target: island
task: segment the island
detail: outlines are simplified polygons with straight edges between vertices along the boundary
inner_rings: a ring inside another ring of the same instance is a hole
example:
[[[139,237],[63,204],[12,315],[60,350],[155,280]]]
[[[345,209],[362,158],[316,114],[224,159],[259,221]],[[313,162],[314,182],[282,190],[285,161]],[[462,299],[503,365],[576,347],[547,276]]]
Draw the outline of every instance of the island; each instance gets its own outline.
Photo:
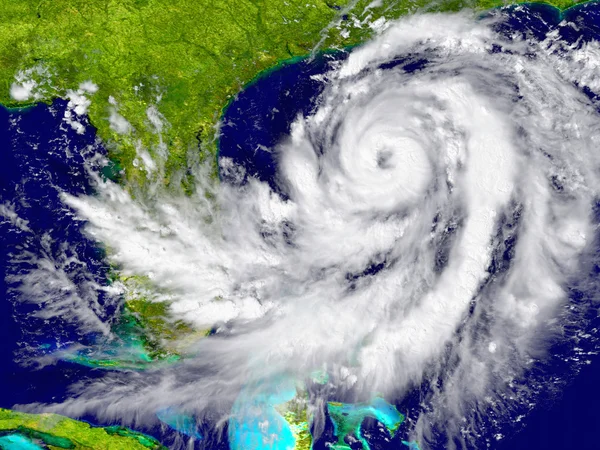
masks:
[[[5,409],[0,409],[0,447],[9,450],[25,449],[30,450],[46,448],[55,449],[111,449],[115,450],[126,449],[152,450],[167,449],[154,438],[119,426],[101,427],[94,427],[85,422],[75,420],[55,414],[31,414],[13,411]]]

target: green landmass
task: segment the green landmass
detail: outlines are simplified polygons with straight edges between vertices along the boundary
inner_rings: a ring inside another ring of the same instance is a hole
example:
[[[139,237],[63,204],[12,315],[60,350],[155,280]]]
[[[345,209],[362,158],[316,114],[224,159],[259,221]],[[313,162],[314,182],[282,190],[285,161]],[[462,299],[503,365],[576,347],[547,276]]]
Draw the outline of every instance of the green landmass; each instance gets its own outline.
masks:
[[[124,302],[119,316],[112,328],[113,336],[109,340],[99,342],[94,347],[81,349],[73,354],[67,354],[66,360],[91,367],[115,370],[142,370],[176,362],[183,356],[192,344],[209,335],[212,330],[197,330],[187,323],[173,318],[169,308],[170,304],[164,299],[154,298],[160,293],[146,277],[134,276],[120,276],[115,272],[115,278],[125,286]]]
[[[137,330],[139,339],[144,345],[152,359],[163,359],[175,355],[179,356],[191,336],[197,339],[208,335],[211,330],[196,330],[189,324],[173,318],[170,309],[170,302],[164,299],[156,299],[157,294],[160,294],[148,278],[137,276],[125,276],[121,278],[126,290],[125,300],[120,322],[123,329],[119,334],[126,336],[131,335],[133,330]]]
[[[308,393],[303,390],[297,389],[296,397],[289,401],[275,406],[276,411],[282,416],[289,426],[295,441],[294,450],[310,450],[312,447],[312,436],[310,432],[310,423],[311,419],[308,409]]]
[[[225,107],[242,88],[279,64],[305,56],[316,50],[347,48],[365,41],[376,32],[382,18],[389,20],[422,9],[430,11],[454,11],[464,8],[486,9],[512,3],[501,0],[383,0],[379,2],[368,0],[109,0],[0,0],[0,103],[9,108],[22,108],[63,97],[73,102],[73,112],[85,113],[108,149],[113,163],[105,174],[110,178],[120,178],[131,186],[142,186],[150,180],[190,189],[191,182],[185,168],[205,159],[214,159],[217,149],[216,127]],[[167,303],[155,302],[141,295],[126,297],[120,322],[116,326],[116,333],[126,345],[100,355],[78,355],[77,362],[95,367],[140,369],[155,361],[177,361],[182,340],[207,334],[170,319]],[[15,433],[43,442],[50,448],[112,449],[163,448],[155,439],[120,427],[95,428],[88,424],[52,414],[33,415],[0,409],[0,433]],[[327,405],[338,435],[337,448],[349,448],[344,439],[351,434],[369,448],[360,434],[360,425],[367,415],[383,422],[393,435],[404,418],[394,409],[383,414],[379,404],[346,405],[332,402]],[[278,409],[293,431],[297,449],[308,449],[312,446],[305,399],[298,397]],[[143,161],[145,152],[157,160],[164,159],[164,168],[153,169]],[[548,3],[562,10],[580,2],[576,0],[552,0]]]
[[[75,105],[81,104],[82,96],[92,101],[73,111],[86,112],[119,168],[125,169],[124,180],[131,185],[144,185],[149,179],[190,189],[190,177],[185,169],[203,159],[215,157],[217,147],[215,127],[227,102],[262,72],[284,61],[309,54],[318,44],[320,49],[348,47],[362,42],[373,34],[381,18],[392,19],[420,9],[452,11],[467,7],[488,8],[505,4],[504,0],[381,0],[213,0],[0,0],[0,103],[8,107],[17,107],[39,102],[50,102],[55,98],[71,98]],[[143,162],[148,155],[165,160],[164,170],[152,168]],[[551,0],[551,4],[563,9],[575,4],[577,0]],[[97,86],[97,91],[84,83],[91,81]]]
[[[348,443],[352,441],[360,442],[364,450],[369,450],[370,446],[366,440],[362,435],[361,430],[362,423],[366,417],[371,417],[377,420],[385,426],[393,438],[399,427],[404,421],[404,416],[397,410],[395,406],[388,403],[381,397],[375,397],[371,402],[365,403],[352,403],[328,402],[328,412],[334,426],[334,433],[338,441],[330,447],[339,450],[349,450],[353,447]]]
[[[360,44],[376,32],[383,19],[393,19],[417,10],[452,11],[466,7],[489,8],[506,4],[503,0],[333,0],[202,0],[0,0],[0,103],[9,108],[26,108],[38,102],[50,102],[56,98],[71,99],[71,124],[77,128],[78,112],[87,115],[108,149],[113,163],[102,172],[109,178],[119,180],[132,188],[143,187],[152,180],[189,191],[194,186],[188,168],[205,159],[214,161],[217,149],[216,127],[224,109],[242,88],[279,65],[305,56],[315,49],[338,49]],[[152,301],[140,288],[141,295],[126,297],[121,317],[114,330],[126,350],[77,355],[77,362],[104,368],[141,368],[158,360],[178,360],[182,347],[207,334],[207,330],[194,330],[187,324],[173,321],[168,314],[168,303]],[[566,9],[578,0],[550,0],[552,5]],[[150,157],[165,164],[153,168]],[[143,284],[133,276],[124,282]]]
[[[54,414],[28,414],[0,408],[0,435],[13,434],[27,437],[36,441],[42,441],[49,449],[114,450],[129,450],[166,449],[155,439],[149,436],[135,432],[123,427],[114,426],[110,427],[92,427],[90,424]]]

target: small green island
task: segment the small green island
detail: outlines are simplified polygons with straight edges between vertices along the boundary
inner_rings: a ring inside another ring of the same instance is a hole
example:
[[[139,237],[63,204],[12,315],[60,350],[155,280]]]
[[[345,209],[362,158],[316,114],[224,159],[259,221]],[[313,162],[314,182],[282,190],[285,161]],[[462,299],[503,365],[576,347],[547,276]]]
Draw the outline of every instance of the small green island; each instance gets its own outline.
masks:
[[[375,419],[385,426],[392,437],[395,435],[399,427],[404,421],[405,417],[397,410],[395,406],[388,403],[381,397],[375,397],[370,402],[353,404],[349,403],[332,402],[328,402],[328,412],[334,426],[334,432],[337,438],[337,442],[331,447],[338,450],[350,450],[352,447],[347,443],[350,439],[361,443],[364,450],[370,450],[369,444],[362,435],[361,428],[365,418],[370,417]]]
[[[87,423],[54,414],[31,414],[13,411],[5,409],[0,409],[0,448],[7,450],[30,450],[48,448],[52,450],[65,449],[81,449],[130,450],[167,449],[155,439],[149,436],[135,432],[123,427],[114,426],[106,427],[94,427]]]

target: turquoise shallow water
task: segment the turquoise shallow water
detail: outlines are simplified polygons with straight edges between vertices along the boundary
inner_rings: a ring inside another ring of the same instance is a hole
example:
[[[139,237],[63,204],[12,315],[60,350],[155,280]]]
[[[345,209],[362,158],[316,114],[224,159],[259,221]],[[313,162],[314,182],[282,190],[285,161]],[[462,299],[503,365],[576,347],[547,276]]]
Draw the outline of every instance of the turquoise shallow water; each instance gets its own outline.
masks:
[[[344,440],[346,437],[355,438],[361,441],[364,448],[369,448],[369,445],[362,435],[361,428],[364,421],[367,417],[373,418],[384,425],[393,437],[398,428],[404,420],[404,416],[393,406],[380,397],[375,397],[371,402],[354,404],[346,403],[338,403],[330,402],[328,405],[328,411],[334,426],[335,434],[338,438],[338,448],[344,448]]]
[[[5,450],[42,450],[43,448],[32,441],[26,437],[18,434],[11,435],[5,436],[0,437],[0,449]]]
[[[291,426],[279,412],[277,407],[291,401],[299,395],[295,380],[282,378],[275,381],[263,382],[257,385],[249,385],[244,388],[238,397],[232,409],[232,417],[229,422],[229,442],[232,450],[254,449],[259,450],[293,450],[297,443]],[[338,443],[331,448],[350,448],[345,443],[345,438],[360,440],[366,450],[371,447],[361,434],[361,427],[367,417],[375,419],[386,427],[391,436],[394,436],[397,430],[404,421],[404,417],[396,408],[381,397],[375,397],[368,403],[329,403],[328,408],[329,415]]]
[[[287,198],[286,186],[277,176],[277,152],[270,151],[290,130],[290,124],[298,114],[310,115],[324,86],[313,76],[323,73],[331,62],[342,60],[347,56],[341,52],[334,55],[328,55],[284,67],[259,80],[237,96],[224,113],[222,133],[219,143],[219,158],[230,158],[235,164],[245,168],[243,184],[251,176],[266,182],[283,197]],[[528,413],[529,406],[518,406],[500,421],[493,415],[482,415],[479,419],[489,435],[497,425],[501,434],[481,436],[480,449],[488,445],[485,440],[490,439],[490,448],[504,449],[559,448],[574,448],[573,439],[577,440],[579,448],[598,449],[597,439],[594,432],[597,421],[593,415],[583,415],[579,412],[589,409],[590,400],[599,398],[597,378],[598,370],[595,364],[584,371],[590,372],[588,378],[567,390],[565,399],[548,411],[545,406],[523,421],[520,415]],[[549,35],[557,35],[561,41],[572,44],[574,49],[588,42],[597,43],[600,35],[600,7],[598,2],[589,2],[562,12],[546,5],[529,4],[503,9],[504,19],[498,23],[496,31],[507,36],[517,33],[523,38],[533,43],[544,41]],[[568,342],[556,342],[550,352],[555,355],[547,365],[534,367],[525,382],[535,386],[537,376],[546,379],[570,377],[572,361],[577,357]],[[420,414],[426,404],[424,400],[435,390],[437,381],[425,383],[395,401],[401,411],[413,419]],[[379,68],[383,71],[402,66],[406,72],[421,72],[429,63],[426,54],[399,55],[398,60],[387,62]],[[445,449],[451,443],[460,447],[459,442],[444,434],[444,422],[434,425],[434,432],[426,446],[433,449]],[[371,448],[402,448],[399,442],[411,426],[409,421],[391,442],[369,438]],[[499,272],[499,267],[510,262],[511,252],[500,255],[499,263],[490,268],[490,273]],[[361,406],[344,404],[340,408],[343,413],[356,416]],[[380,412],[366,415],[381,422],[392,419],[393,415]],[[587,295],[575,292],[571,300],[574,305],[587,300]],[[220,178],[227,183],[239,183],[223,169]],[[600,100],[597,93],[584,86],[582,90],[590,99]],[[366,271],[358,276],[371,276],[381,269],[383,263]],[[593,334],[597,332],[598,317],[594,317],[589,329]],[[525,422],[529,426],[514,438],[512,434]],[[597,271],[589,276],[590,284],[597,283]],[[578,26],[560,26],[563,19],[573,22]],[[409,448],[418,448],[417,444],[403,441]],[[549,424],[561,424],[549,432]],[[314,448],[323,448],[321,441]],[[590,354],[597,354],[593,348]]]
[[[204,438],[198,429],[195,418],[189,415],[180,412],[173,408],[163,408],[156,413],[159,420],[180,433],[198,440]]]
[[[298,394],[294,384],[291,380],[283,379],[273,383],[262,383],[258,386],[248,386],[241,392],[232,409],[232,418],[229,422],[229,431],[230,449],[235,450],[251,449],[262,450],[290,450],[295,447],[296,441],[289,424],[278,412],[275,407],[293,399]],[[267,441],[264,436],[268,436]]]

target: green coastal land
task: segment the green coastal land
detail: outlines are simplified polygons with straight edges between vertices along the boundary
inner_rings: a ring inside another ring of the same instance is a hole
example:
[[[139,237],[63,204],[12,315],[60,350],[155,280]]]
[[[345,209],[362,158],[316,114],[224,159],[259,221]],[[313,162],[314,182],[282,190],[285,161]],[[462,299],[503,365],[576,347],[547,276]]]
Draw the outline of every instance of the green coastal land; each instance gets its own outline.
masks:
[[[223,110],[240,90],[265,72],[319,50],[347,48],[362,43],[384,27],[385,22],[418,11],[457,11],[464,8],[483,10],[508,4],[503,0],[119,0],[0,0],[0,105],[13,109],[62,98],[70,101],[66,122],[79,131],[86,115],[106,147],[123,184],[140,193],[149,182],[189,192],[193,183],[187,169],[204,160],[215,160],[219,123]],[[196,330],[170,316],[167,304],[154,302],[149,292],[154,288],[141,276],[127,278],[117,273],[116,279],[127,287],[121,318],[113,331],[122,345],[72,357],[74,363],[112,370],[143,370],[157,362],[172,363],[184,356],[189,340],[208,336],[211,330]],[[153,438],[119,427],[94,428],[88,424],[52,414],[33,415],[0,409],[0,448],[38,442],[50,449],[164,449]],[[349,448],[343,438],[351,436],[367,445],[360,434],[360,425],[365,417],[374,417],[384,423],[392,435],[405,418],[394,409],[373,403],[351,406],[331,402],[327,408],[336,425],[337,448]],[[290,428],[299,449],[308,449],[312,445],[305,404],[296,400],[279,409]],[[576,0],[553,0],[546,2],[562,10],[581,2]]]
[[[453,11],[465,8],[485,9],[506,4],[503,0],[245,0],[0,0],[0,103],[7,107],[18,107],[59,98],[70,99],[72,106],[69,121],[76,128],[78,116],[86,113],[119,169],[124,169],[122,180],[129,185],[143,186],[150,180],[173,186],[188,186],[186,168],[204,158],[215,158],[217,125],[222,112],[233,96],[262,72],[291,59],[307,55],[316,49],[343,48],[361,43],[381,29],[385,21],[416,11]],[[554,7],[565,8],[578,2],[571,0],[551,0]],[[149,156],[165,160],[162,169],[149,162]]]
[[[78,421],[54,414],[28,414],[4,409],[0,409],[0,448],[8,448],[21,449],[25,448],[74,449],[136,450],[157,450],[166,448],[153,438],[121,427],[93,427],[85,422]]]

